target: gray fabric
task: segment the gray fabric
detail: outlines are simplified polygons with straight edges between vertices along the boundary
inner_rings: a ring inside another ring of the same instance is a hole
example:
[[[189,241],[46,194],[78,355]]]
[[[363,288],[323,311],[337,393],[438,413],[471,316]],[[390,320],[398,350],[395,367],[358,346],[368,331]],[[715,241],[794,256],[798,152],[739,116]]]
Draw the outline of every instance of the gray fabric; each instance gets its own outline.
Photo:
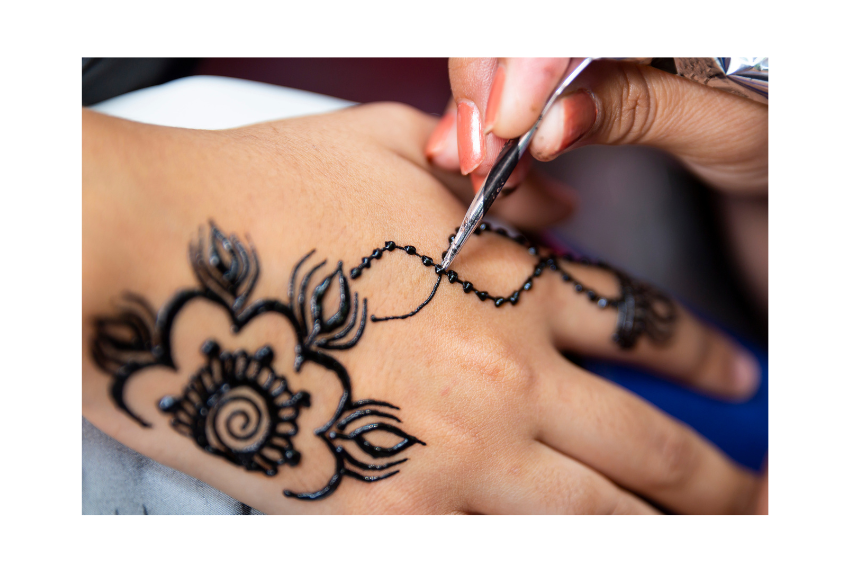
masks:
[[[263,514],[258,511],[236,500],[200,481],[183,473],[167,467],[128,448],[105,434],[82,418],[82,514]]]

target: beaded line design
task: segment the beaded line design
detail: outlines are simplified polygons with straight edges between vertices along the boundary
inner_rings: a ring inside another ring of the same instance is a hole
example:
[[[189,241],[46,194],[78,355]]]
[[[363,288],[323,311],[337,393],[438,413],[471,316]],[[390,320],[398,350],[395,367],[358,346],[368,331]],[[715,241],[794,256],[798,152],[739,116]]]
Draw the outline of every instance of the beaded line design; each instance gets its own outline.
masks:
[[[476,289],[472,282],[463,279],[453,270],[444,271],[431,257],[418,253],[414,245],[398,246],[394,241],[386,241],[384,247],[374,249],[370,255],[362,258],[361,263],[350,271],[352,281],[361,276],[364,270],[370,268],[373,260],[381,259],[383,253],[398,250],[419,258],[425,267],[433,267],[438,278],[428,298],[414,310],[407,314],[380,318],[372,315],[370,319],[374,322],[409,318],[424,308],[433,298],[444,275],[450,284],[459,284],[464,293],[472,293],[483,302],[491,300],[497,308],[509,303],[516,306],[522,294],[532,289],[534,280],[542,275],[546,269],[559,273],[564,282],[571,283],[575,292],[584,295],[601,309],[610,309],[618,312],[618,322],[612,340],[624,349],[633,348],[642,334],[654,343],[665,344],[672,336],[677,315],[676,306],[668,296],[651,286],[635,279],[602,261],[597,261],[570,253],[559,255],[543,253],[540,247],[522,234],[511,234],[506,230],[484,222],[472,234],[479,235],[483,232],[490,232],[513,241],[526,248],[530,255],[537,257],[537,262],[523,284],[507,296],[495,296],[486,291]],[[615,299],[602,296],[578,280],[562,266],[561,261],[599,268],[613,273],[620,283],[621,295]],[[449,237],[449,244],[455,238],[454,234]]]

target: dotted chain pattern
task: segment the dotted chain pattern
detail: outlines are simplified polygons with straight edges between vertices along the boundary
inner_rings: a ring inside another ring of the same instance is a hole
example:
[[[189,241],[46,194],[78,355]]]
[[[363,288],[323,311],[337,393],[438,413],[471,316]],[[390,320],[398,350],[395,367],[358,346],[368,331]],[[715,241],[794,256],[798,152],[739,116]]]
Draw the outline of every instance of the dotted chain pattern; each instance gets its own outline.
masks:
[[[491,300],[497,308],[509,303],[515,306],[523,293],[532,289],[534,280],[543,274],[546,269],[559,273],[564,282],[571,283],[575,292],[584,295],[601,309],[613,309],[620,314],[617,331],[612,338],[623,348],[633,347],[641,333],[648,333],[653,341],[662,343],[669,339],[676,316],[675,306],[665,295],[650,287],[634,280],[624,273],[603,262],[567,253],[560,255],[541,253],[541,249],[526,237],[520,234],[512,235],[505,230],[484,222],[472,234],[479,235],[483,232],[491,232],[513,241],[527,249],[528,253],[538,258],[533,270],[521,286],[507,296],[495,296],[486,291],[476,289],[472,282],[464,280],[453,270],[446,271],[430,257],[419,253],[414,245],[398,246],[394,241],[386,241],[384,247],[374,249],[370,255],[362,258],[361,263],[350,271],[350,278],[356,279],[386,252],[400,250],[411,256],[418,257],[424,266],[433,267],[439,278],[429,298],[415,310],[407,315],[390,318],[378,318],[372,316],[372,321],[383,321],[389,319],[404,319],[415,314],[431,300],[443,276],[452,284],[458,284],[465,293],[472,293],[483,302]],[[600,295],[574,277],[560,263],[567,262],[599,268],[614,273],[621,283],[621,295],[617,298],[608,298]],[[659,314],[651,307],[655,301],[666,307],[664,312]],[[453,233],[449,238],[449,244],[456,238]]]

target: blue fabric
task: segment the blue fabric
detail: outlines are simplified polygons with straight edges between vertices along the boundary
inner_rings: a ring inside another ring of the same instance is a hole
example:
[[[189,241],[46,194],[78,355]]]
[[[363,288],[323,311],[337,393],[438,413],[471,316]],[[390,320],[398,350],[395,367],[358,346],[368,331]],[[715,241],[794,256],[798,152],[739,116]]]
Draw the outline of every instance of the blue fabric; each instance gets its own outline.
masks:
[[[699,394],[687,388],[659,378],[651,374],[628,367],[589,359],[582,361],[581,365],[589,371],[615,382],[652,403],[674,417],[684,422],[715,444],[734,460],[747,467],[757,470],[761,468],[768,450],[768,367],[766,351],[730,333],[739,343],[751,350],[758,359],[762,372],[761,384],[758,391],[748,402],[732,403]]]

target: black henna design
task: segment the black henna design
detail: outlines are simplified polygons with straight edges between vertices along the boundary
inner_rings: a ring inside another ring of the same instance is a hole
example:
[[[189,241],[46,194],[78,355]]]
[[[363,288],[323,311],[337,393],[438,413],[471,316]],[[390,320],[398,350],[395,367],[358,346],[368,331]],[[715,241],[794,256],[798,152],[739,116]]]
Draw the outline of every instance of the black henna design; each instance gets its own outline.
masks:
[[[238,333],[256,317],[267,314],[279,314],[292,326],[296,338],[294,367],[297,374],[306,363],[313,363],[336,374],[343,393],[331,418],[314,432],[334,454],[336,470],[322,489],[307,494],[284,490],[284,495],[305,500],[320,500],[336,490],[345,476],[370,483],[398,474],[398,469],[388,470],[408,460],[397,456],[415,444],[426,444],[386,420],[402,423],[398,416],[383,410],[399,410],[389,403],[375,400],[353,401],[350,375],[338,361],[325,352],[350,349],[361,339],[366,325],[367,302],[364,298],[361,309],[357,292],[352,295],[341,262],[309,292],[310,280],[327,262],[316,263],[298,282],[301,269],[314,252],[310,252],[295,265],[290,279],[288,303],[275,299],[260,299],[246,306],[261,271],[255,248],[246,249],[235,235],[224,236],[211,221],[209,243],[205,245],[203,231],[189,249],[190,262],[201,287],[179,290],[157,313],[139,295],[125,294],[116,316],[97,318],[91,348],[95,364],[113,377],[109,393],[118,408],[145,428],[152,425],[131,410],[125,400],[126,387],[136,373],[151,367],[162,367],[176,371],[180,369],[172,354],[172,334],[174,322],[187,304],[199,298],[214,303],[229,315],[234,333]],[[233,353],[222,351],[216,340],[208,340],[201,348],[207,363],[192,375],[180,396],[164,396],[159,403],[160,410],[171,416],[171,426],[207,451],[247,470],[274,476],[282,465],[296,466],[303,458],[291,442],[298,432],[297,420],[301,409],[310,405],[310,396],[304,391],[292,392],[288,381],[272,369],[273,349],[266,345],[251,356],[244,349]],[[338,306],[330,317],[325,318],[326,295],[335,281],[339,286]],[[398,439],[393,447],[376,447],[367,438],[379,430]],[[352,427],[367,418],[375,418],[379,421]],[[364,462],[362,454],[381,463]]]
[[[118,408],[144,427],[152,426],[131,410],[125,400],[126,386],[137,373],[152,366],[180,370],[172,355],[172,331],[175,320],[187,304],[196,299],[206,299],[223,309],[231,319],[233,333],[237,333],[259,315],[276,314],[287,320],[296,335],[294,367],[297,374],[308,361],[335,373],[343,393],[332,417],[314,432],[335,456],[335,470],[322,490],[298,494],[285,488],[284,495],[303,500],[319,500],[336,491],[345,476],[368,482],[383,480],[400,472],[396,467],[409,459],[392,459],[414,445],[427,445],[389,421],[401,424],[394,405],[373,399],[352,401],[351,379],[346,369],[325,351],[347,350],[355,346],[365,332],[367,300],[360,305],[357,292],[352,295],[341,262],[309,292],[310,282],[328,261],[315,264],[299,278],[300,272],[315,251],[306,254],[293,268],[288,287],[288,303],[275,299],[260,299],[246,306],[260,274],[259,260],[253,245],[247,250],[235,235],[225,236],[210,222],[209,244],[204,243],[203,230],[189,249],[190,262],[201,287],[180,290],[156,313],[140,295],[124,294],[116,316],[96,318],[91,350],[95,364],[113,377],[109,393]],[[302,458],[291,442],[298,432],[297,420],[301,409],[310,405],[309,393],[291,391],[287,380],[272,369],[273,349],[266,345],[251,356],[246,351],[224,352],[214,340],[208,340],[201,349],[208,361],[190,379],[179,397],[165,396],[159,402],[160,410],[172,416],[171,425],[205,450],[245,469],[274,476],[282,465],[296,466]],[[418,258],[425,267],[433,266],[438,279],[426,300],[406,315],[370,318],[374,322],[412,318],[432,301],[445,275],[449,283],[460,285],[464,293],[473,293],[482,301],[492,300],[497,309],[506,304],[516,305],[546,269],[554,271],[600,308],[618,311],[618,325],[613,338],[623,349],[633,347],[642,334],[657,344],[670,340],[677,316],[675,305],[665,294],[605,264],[572,255],[541,254],[541,249],[521,234],[513,236],[484,222],[474,233],[493,232],[525,247],[538,261],[522,285],[507,296],[494,296],[461,279],[455,271],[444,271],[432,258],[418,253],[413,245],[399,247],[389,240],[350,271],[350,279],[356,279],[385,253],[397,250]],[[613,272],[620,282],[621,296],[615,299],[601,297],[571,276],[560,263],[566,261],[597,267]],[[331,317],[325,318],[325,297],[335,281],[339,288],[338,306]],[[395,437],[397,443],[390,447],[375,446],[368,438],[378,432]]]
[[[492,300],[497,308],[509,303],[516,306],[522,294],[532,289],[534,280],[547,270],[558,272],[564,282],[572,283],[575,292],[585,294],[590,302],[594,303],[601,309],[612,309],[618,312],[617,328],[611,339],[625,350],[635,346],[640,336],[645,334],[654,344],[664,344],[672,337],[677,316],[676,306],[668,296],[649,285],[635,279],[603,262],[576,256],[570,253],[558,256],[553,253],[542,253],[542,249],[522,234],[511,235],[504,228],[494,228],[490,223],[484,222],[474,232],[475,236],[485,232],[491,232],[511,240],[525,247],[530,255],[537,257],[537,261],[531,273],[519,288],[505,296],[495,296],[475,288],[471,282],[465,281],[453,270],[445,271],[429,257],[418,253],[414,245],[399,247],[394,241],[387,241],[382,248],[374,249],[370,256],[363,257],[360,264],[351,270],[350,275],[353,280],[359,278],[365,269],[370,268],[372,260],[380,259],[384,253],[398,250],[419,258],[425,267],[433,266],[438,277],[428,298],[414,310],[408,314],[378,318],[373,315],[370,319],[374,322],[409,318],[423,309],[433,298],[444,275],[450,284],[459,284],[464,293],[473,293],[482,301]],[[600,268],[612,272],[620,282],[621,296],[615,299],[601,296],[576,279],[560,265],[562,261]],[[455,238],[454,234],[449,237],[449,244]],[[442,252],[443,259],[447,252]]]
[[[310,407],[310,395],[304,391],[292,393],[285,378],[276,374],[271,365],[275,354],[270,346],[265,346],[250,357],[243,349],[233,354],[223,352],[215,341],[209,339],[200,350],[207,356],[207,364],[192,376],[181,397],[164,397],[160,402],[160,409],[172,415],[171,425],[180,433],[195,440],[197,444],[207,452],[218,455],[250,471],[261,471],[270,476],[277,474],[279,465],[286,464],[294,466],[300,462],[300,453],[293,448],[291,439],[298,433],[297,419],[302,407]]]

